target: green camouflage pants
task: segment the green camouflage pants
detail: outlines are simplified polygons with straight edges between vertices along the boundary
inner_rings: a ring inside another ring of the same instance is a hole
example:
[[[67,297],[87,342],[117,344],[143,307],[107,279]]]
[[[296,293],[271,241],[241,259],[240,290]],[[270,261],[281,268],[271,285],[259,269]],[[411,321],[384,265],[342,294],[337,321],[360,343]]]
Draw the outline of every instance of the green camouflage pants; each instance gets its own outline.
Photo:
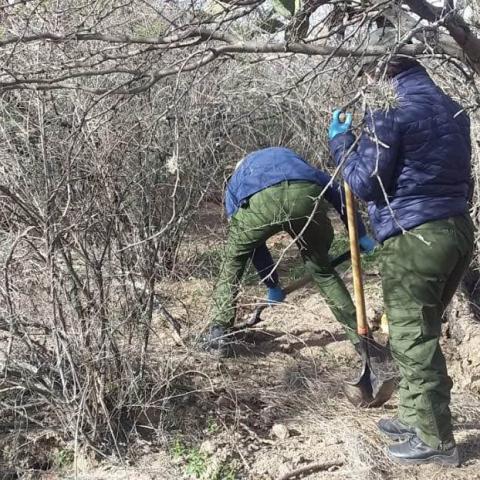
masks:
[[[465,215],[447,219],[429,222],[415,228],[409,232],[386,240],[382,252],[382,281],[385,306],[389,322],[390,342],[393,356],[399,368],[401,376],[399,391],[399,418],[403,423],[415,427],[420,438],[431,447],[437,449],[447,449],[454,445],[449,405],[452,382],[448,375],[444,356],[439,345],[443,313],[451,300],[471,260],[473,248],[473,226],[469,216]]]
[[[358,342],[356,331],[355,308],[347,288],[330,264],[328,252],[333,239],[333,230],[327,215],[327,203],[323,200],[316,201],[322,191],[321,186],[308,182],[291,182],[287,181],[266,189],[252,196],[246,205],[239,209],[233,216],[230,223],[227,244],[218,282],[214,294],[212,324],[229,327],[235,322],[235,302],[238,291],[238,286],[247,263],[253,250],[265,242],[268,238],[281,231],[286,231],[294,238],[300,237],[295,241],[304,261],[307,272],[311,274],[322,295],[336,318],[344,326],[348,338],[354,343]]]

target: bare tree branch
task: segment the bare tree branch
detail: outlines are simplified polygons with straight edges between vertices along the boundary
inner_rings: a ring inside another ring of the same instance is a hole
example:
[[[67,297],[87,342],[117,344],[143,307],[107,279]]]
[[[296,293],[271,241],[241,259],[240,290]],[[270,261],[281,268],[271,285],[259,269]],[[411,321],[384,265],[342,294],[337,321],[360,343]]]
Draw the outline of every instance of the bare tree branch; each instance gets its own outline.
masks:
[[[404,3],[416,14],[422,18],[430,22],[434,22],[442,20],[453,39],[461,46],[475,71],[480,74],[480,40],[472,31],[470,27],[464,19],[454,12],[446,11],[442,8],[433,6],[426,0],[404,0]]]

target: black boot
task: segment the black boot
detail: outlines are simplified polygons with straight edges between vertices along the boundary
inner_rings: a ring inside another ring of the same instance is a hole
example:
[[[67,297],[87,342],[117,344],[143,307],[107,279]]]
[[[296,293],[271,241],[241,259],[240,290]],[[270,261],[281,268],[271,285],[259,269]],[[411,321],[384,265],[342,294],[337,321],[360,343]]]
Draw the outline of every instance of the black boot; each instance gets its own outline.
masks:
[[[436,450],[430,447],[421,440],[415,435],[404,442],[395,444],[388,447],[388,454],[390,458],[399,463],[404,464],[414,464],[412,465],[431,463],[435,463],[448,466],[459,466],[460,464],[459,456],[457,447],[455,446],[447,450]]]
[[[380,431],[392,439],[397,440],[405,440],[409,437],[415,434],[415,428],[411,427],[400,422],[398,419],[393,418],[391,419],[381,419],[377,424]]]
[[[227,329],[222,326],[212,326],[206,337],[204,341],[204,346],[206,350],[216,355],[221,358],[227,358],[231,356],[233,352],[231,345],[232,337],[228,333]]]

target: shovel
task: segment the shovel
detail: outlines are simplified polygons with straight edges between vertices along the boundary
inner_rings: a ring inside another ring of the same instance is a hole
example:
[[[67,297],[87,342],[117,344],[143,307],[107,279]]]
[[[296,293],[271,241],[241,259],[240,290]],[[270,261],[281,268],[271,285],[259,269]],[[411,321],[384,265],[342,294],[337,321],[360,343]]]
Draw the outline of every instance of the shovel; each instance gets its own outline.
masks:
[[[265,309],[271,305],[265,302],[263,302],[257,306],[251,316],[243,323],[237,325],[232,328],[232,331],[238,331],[253,327],[262,321],[261,314]],[[285,296],[309,284],[313,280],[311,276],[307,274],[299,279],[292,282],[283,289]],[[334,268],[350,259],[350,251],[346,251],[333,259],[330,265]]]
[[[354,295],[356,311],[357,331],[360,341],[359,348],[362,361],[362,366],[359,377],[354,382],[345,382],[344,391],[350,402],[359,407],[379,407],[389,400],[395,388],[396,383],[394,377],[386,378],[386,374],[382,375],[373,367],[369,350],[372,340],[369,336],[369,331],[366,319],[366,314],[359,246],[354,197],[346,181],[344,185],[346,197],[347,214],[353,278]]]

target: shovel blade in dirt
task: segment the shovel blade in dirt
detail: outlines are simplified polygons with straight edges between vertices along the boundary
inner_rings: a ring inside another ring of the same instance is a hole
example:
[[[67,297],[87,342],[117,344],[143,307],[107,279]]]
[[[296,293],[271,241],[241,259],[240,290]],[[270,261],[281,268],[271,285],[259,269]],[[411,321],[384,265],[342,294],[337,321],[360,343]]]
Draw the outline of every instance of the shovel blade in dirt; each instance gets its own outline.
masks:
[[[383,371],[380,375],[373,366],[369,350],[369,345],[370,339],[362,336],[360,343],[360,349],[362,360],[362,367],[359,376],[353,381],[344,383],[344,392],[349,401],[357,407],[370,408],[380,407],[391,398],[396,386],[396,381],[394,377]]]
[[[352,382],[345,382],[344,391],[350,402],[359,407],[378,407],[384,404],[392,395],[395,387],[395,378],[387,378],[373,367],[369,347],[370,340],[368,336],[369,330],[366,318],[366,312],[359,247],[355,201],[352,193],[346,181],[344,185],[346,197],[347,215],[351,256],[357,327],[357,332],[360,339],[359,347],[362,360],[362,366],[359,377]]]

